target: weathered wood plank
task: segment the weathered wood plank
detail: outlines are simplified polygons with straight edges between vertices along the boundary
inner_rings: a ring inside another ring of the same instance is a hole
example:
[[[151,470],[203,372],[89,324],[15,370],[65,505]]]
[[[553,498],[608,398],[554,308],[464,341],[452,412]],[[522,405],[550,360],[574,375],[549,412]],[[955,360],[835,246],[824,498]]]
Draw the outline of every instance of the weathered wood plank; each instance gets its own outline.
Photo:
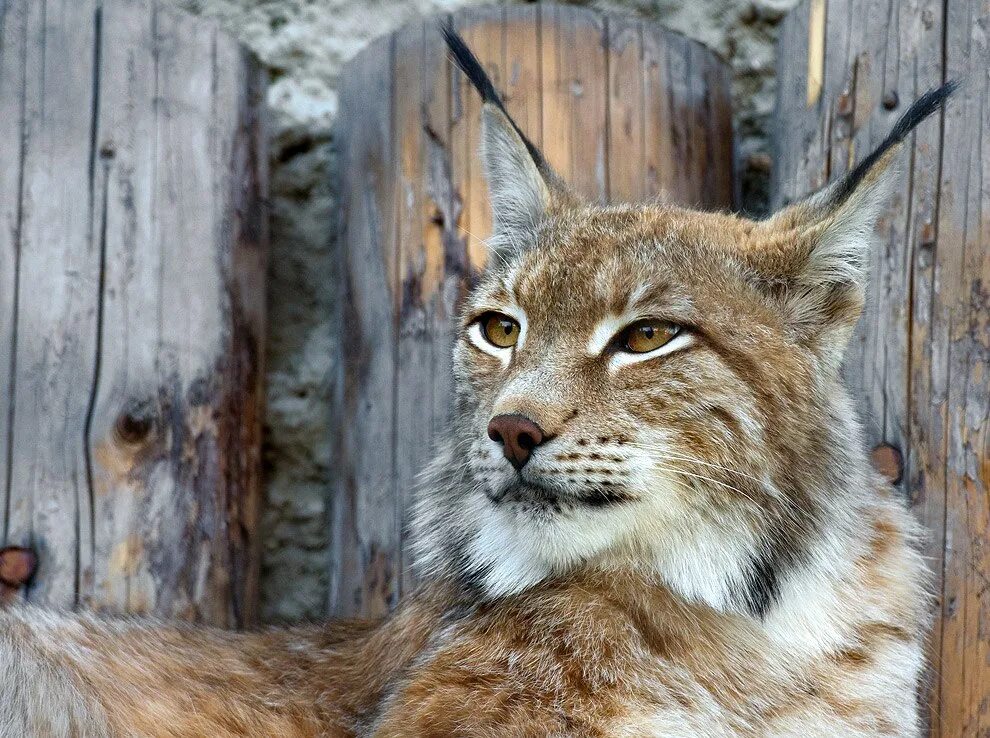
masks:
[[[96,133],[99,156],[96,177],[104,257],[99,374],[89,438],[95,507],[95,566],[87,604],[100,609],[166,615],[230,626],[252,621],[256,612],[257,548],[256,524],[260,494],[259,470],[264,253],[266,227],[262,198],[265,176],[258,116],[261,72],[236,44],[209,24],[142,0],[105,6],[102,29],[112,39],[101,58],[101,101]]]
[[[815,45],[813,11],[823,0],[812,0],[800,6],[786,19],[782,33],[777,143],[778,161],[773,197],[778,203],[799,197],[838,174],[872,149],[914,97],[950,78],[968,80],[940,118],[920,126],[901,156],[902,179],[878,228],[878,247],[870,260],[871,293],[845,363],[845,372],[865,419],[869,445],[889,444],[904,457],[903,486],[910,502],[930,532],[925,546],[941,597],[928,651],[932,668],[925,685],[931,736],[979,735],[990,726],[990,639],[984,626],[990,619],[990,561],[985,540],[990,521],[988,438],[990,391],[987,378],[990,305],[985,289],[990,261],[989,198],[982,176],[990,157],[983,130],[988,126],[988,9],[970,0],[920,0],[893,4],[868,0],[829,1],[824,26],[824,77],[819,101],[806,109],[798,94],[807,85],[807,68],[800,63]],[[886,18],[888,22],[861,24],[855,18]]]
[[[257,608],[258,542],[255,528],[259,502],[265,254],[267,241],[265,140],[260,118],[264,80],[260,67],[213,25],[144,0],[74,3],[14,1],[5,5],[2,80],[24,77],[18,91],[0,83],[0,110],[24,108],[23,129],[10,142],[24,153],[19,193],[0,192],[6,224],[14,211],[16,228],[4,228],[0,249],[0,285],[15,284],[2,311],[17,321],[0,333],[4,386],[13,402],[1,425],[11,441],[9,477],[3,477],[5,541],[37,547],[41,561],[28,598],[51,604],[180,617],[229,626],[252,622]],[[7,33],[23,18],[22,70],[6,64]]]
[[[879,326],[872,339],[876,347],[872,354],[884,361],[862,371],[876,379],[869,392],[887,397],[881,433],[868,439],[871,446],[885,442],[900,450],[904,460],[903,487],[913,508],[929,531],[925,552],[935,572],[936,591],[940,590],[944,541],[944,486],[938,481],[941,451],[933,453],[926,439],[941,432],[932,426],[941,422],[933,404],[932,387],[933,336],[929,333],[932,253],[933,228],[938,204],[938,173],[942,129],[937,122],[916,130],[912,147],[903,160],[903,181],[890,210],[887,244],[878,249],[871,262],[872,304],[877,321],[863,324]],[[892,19],[876,115],[888,128],[911,100],[942,82],[941,55],[942,24],[939,0],[927,0],[909,8],[894,6],[898,16]],[[933,630],[929,642],[929,664],[938,664],[940,629]],[[933,687],[934,671],[927,672],[925,692]],[[928,698],[931,705],[939,704],[937,690]],[[883,124],[874,127],[874,136],[883,134]],[[928,461],[919,462],[918,457],[925,452]]]
[[[741,202],[740,179],[737,175],[737,156],[733,136],[733,118],[732,99],[733,69],[710,54],[701,54],[706,50],[698,43],[694,57],[704,59],[706,85],[703,92],[708,112],[705,122],[708,143],[708,159],[702,173],[704,179],[702,204],[706,207],[732,209]]]
[[[675,157],[677,116],[673,106],[671,67],[669,61],[670,45],[666,32],[646,23],[642,30],[644,86],[643,96],[644,116],[644,148],[643,155],[644,177],[643,188],[645,192],[656,193],[662,200],[670,200],[678,189],[678,169],[674,163]],[[731,128],[728,144],[732,148]]]
[[[330,570],[331,611],[335,614],[383,614],[396,602],[400,539],[396,524],[397,515],[394,479],[395,449],[395,349],[396,345],[395,216],[394,148],[392,122],[394,40],[390,36],[370,46],[342,80],[341,97],[349,103],[341,106],[337,138],[341,142],[340,171],[354,174],[340,185],[340,257],[345,281],[342,292],[343,377],[340,386],[340,417],[344,421],[337,439],[337,482],[332,501],[332,560]]]
[[[467,124],[466,147],[461,154],[473,160],[462,168],[468,175],[468,181],[464,191],[464,214],[461,225],[471,236],[469,243],[469,256],[472,269],[480,271],[487,259],[487,251],[483,243],[491,234],[492,223],[488,192],[478,154],[480,147],[480,126],[476,123],[480,118],[481,98],[469,87],[462,87],[462,103]],[[454,15],[455,25],[487,70],[497,89],[504,90],[505,61],[504,26],[504,9],[498,6],[469,9]]]
[[[942,316],[946,348],[944,368],[946,387],[944,454],[945,478],[945,550],[942,601],[940,706],[937,725],[940,736],[983,735],[990,733],[990,532],[990,180],[986,173],[990,171],[990,7],[981,1],[947,0],[945,20],[945,77],[965,80],[965,85],[945,110],[936,250],[937,268],[933,311]]]
[[[542,88],[542,74],[539,51],[543,30],[540,23],[540,9],[538,5],[506,5],[504,18],[505,68],[504,101],[513,118],[530,139],[540,148],[543,144],[542,115],[543,111]]]
[[[445,429],[452,397],[450,354],[457,301],[486,256],[484,241],[491,227],[488,194],[477,157],[480,105],[478,97],[447,59],[435,20],[409,25],[356,57],[344,72],[337,132],[341,260],[345,283],[336,318],[341,324],[343,375],[337,379],[337,477],[332,508],[331,612],[342,615],[383,614],[413,582],[403,567],[409,558],[404,523],[414,479],[432,455],[434,441]],[[533,141],[542,141],[552,164],[581,191],[596,200],[605,200],[609,176],[607,22],[594,10],[548,5],[464,10],[450,17],[492,73],[510,108]],[[725,136],[698,156],[673,162],[656,152],[651,162],[658,172],[679,171],[706,205],[721,207],[731,198],[731,130],[728,115],[728,70],[699,47],[694,70],[685,45],[679,79],[684,92],[675,98],[682,119],[693,104],[705,109],[696,116],[707,135]],[[623,197],[650,196],[657,191],[641,153],[627,150],[646,147],[642,128],[634,134],[638,143],[616,139],[614,153],[630,189]],[[641,91],[646,82],[638,23],[631,23],[636,48],[626,66]],[[680,40],[650,27],[653,53],[663,59],[667,45]],[[642,98],[631,116],[643,125],[646,114]],[[679,182],[670,187],[673,199],[685,199]],[[661,83],[653,82],[652,94],[663,99]],[[617,90],[616,110],[627,104]],[[677,115],[666,115],[663,125],[672,126]],[[368,90],[390,91],[388,95],[368,95]]]
[[[25,79],[26,7],[23,3],[5,2],[0,5],[0,543],[8,537],[9,490],[10,424],[14,389],[13,382],[14,360],[16,348],[16,331],[21,203],[21,188],[23,167]]]
[[[93,221],[92,120],[98,86],[94,83],[98,25],[96,0],[54,0],[48,3],[27,3],[24,150],[19,241],[18,295],[11,439],[7,543],[37,547],[42,575],[34,580],[28,595],[31,600],[62,606],[77,605],[78,582],[92,562],[92,514],[87,473],[85,434],[95,367],[100,251]]]
[[[398,257],[396,301],[398,332],[395,397],[397,438],[424,436],[433,425],[433,305],[442,276],[443,260],[442,246],[438,240],[428,238],[427,222],[430,218],[422,173],[426,158],[426,145],[424,106],[427,85],[438,75],[440,58],[434,56],[427,67],[424,23],[416,22],[395,33],[395,67],[393,71],[395,89],[408,92],[395,98],[394,121],[396,147],[392,176],[395,187],[395,243],[393,248]],[[402,525],[410,501],[416,473],[427,464],[430,445],[423,443],[397,444],[395,450],[395,521],[401,541],[397,564],[399,578],[404,575],[403,562],[409,560]]]
[[[426,20],[426,59],[425,66],[438,69],[434,81],[425,87],[424,114],[425,155],[423,170],[427,200],[427,217],[423,220],[428,251],[438,249],[442,255],[442,269],[432,316],[433,350],[434,409],[431,438],[436,439],[446,427],[450,414],[453,385],[451,350],[453,343],[456,309],[470,275],[468,244],[470,237],[458,227],[464,203],[456,186],[457,179],[454,172],[458,149],[454,142],[454,101],[451,95],[453,79],[464,76],[455,72],[434,24]]]
[[[634,19],[613,16],[608,22],[607,32],[608,46],[608,117],[607,126],[608,196],[611,201],[639,202],[646,196],[642,165],[645,155],[645,124],[642,25]]]
[[[818,35],[826,32],[823,24],[819,30],[811,28],[811,10],[819,5],[823,14],[826,0],[808,0],[799,5],[787,15],[781,26],[778,51],[776,112],[772,138],[773,160],[771,191],[771,207],[776,208],[822,185],[824,177],[823,155],[825,118],[822,111],[825,103],[821,94],[822,81],[815,82],[809,79],[809,66],[813,64],[817,69],[817,63],[808,60],[808,47],[816,45]],[[809,87],[814,87],[816,94],[809,94]]]
[[[544,153],[552,166],[577,192],[593,201],[605,202],[608,198],[607,73],[607,30],[603,16],[588,10],[547,4],[541,6],[543,98]]]

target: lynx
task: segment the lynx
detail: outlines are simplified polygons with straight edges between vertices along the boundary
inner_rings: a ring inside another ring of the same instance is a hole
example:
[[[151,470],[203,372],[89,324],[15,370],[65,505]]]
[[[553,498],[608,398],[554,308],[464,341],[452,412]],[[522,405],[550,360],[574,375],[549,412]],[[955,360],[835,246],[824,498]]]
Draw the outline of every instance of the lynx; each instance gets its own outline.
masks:
[[[864,274],[871,235],[891,184],[897,152],[912,129],[943,104],[954,85],[929,92],[912,105],[881,146],[836,183],[762,221],[659,204],[588,204],[568,189],[508,115],[490,79],[461,39],[447,28],[450,52],[483,97],[483,156],[495,225],[489,265],[463,304],[454,354],[456,389],[454,421],[420,488],[412,520],[419,586],[388,619],[246,633],[23,609],[0,615],[0,732],[5,736],[645,736],[690,737],[918,736],[921,725],[916,697],[929,605],[917,528],[897,493],[870,468],[854,409],[839,377],[843,351],[864,304]]]

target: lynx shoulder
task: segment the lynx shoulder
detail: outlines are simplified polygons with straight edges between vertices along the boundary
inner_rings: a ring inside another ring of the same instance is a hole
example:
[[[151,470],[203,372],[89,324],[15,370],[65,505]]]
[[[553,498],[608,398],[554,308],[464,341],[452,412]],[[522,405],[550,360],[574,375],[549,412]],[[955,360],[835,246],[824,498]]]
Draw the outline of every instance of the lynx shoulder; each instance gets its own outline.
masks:
[[[953,84],[921,96],[878,149],[836,183],[763,221],[657,204],[590,205],[574,195],[508,115],[492,82],[460,37],[446,30],[450,52],[484,99],[481,155],[493,207],[492,259],[462,306],[454,352],[455,416],[417,497],[413,519],[419,587],[388,620],[246,634],[25,610],[0,615],[0,735],[185,736],[736,736],[913,736],[920,732],[916,696],[929,603],[916,526],[898,496],[872,471],[839,369],[847,341],[862,310],[871,233],[893,180],[895,156],[907,134],[946,101]]]

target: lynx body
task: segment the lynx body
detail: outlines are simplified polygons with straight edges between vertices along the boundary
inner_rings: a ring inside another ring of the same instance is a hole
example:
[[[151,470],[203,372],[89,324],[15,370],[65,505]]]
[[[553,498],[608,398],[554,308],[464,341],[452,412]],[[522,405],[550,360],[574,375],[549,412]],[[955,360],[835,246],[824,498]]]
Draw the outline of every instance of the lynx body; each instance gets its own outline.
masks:
[[[897,495],[871,470],[839,371],[843,350],[863,305],[866,253],[900,141],[951,93],[951,84],[918,100],[879,149],[830,188],[763,221],[660,205],[588,206],[568,191],[506,114],[489,80],[458,37],[448,34],[451,51],[484,97],[484,156],[496,228],[490,265],[465,302],[455,352],[455,419],[419,492],[413,520],[420,588],[388,620],[241,634],[192,627],[22,610],[0,614],[0,734],[7,736],[668,736],[672,737],[915,736],[920,731],[916,694],[929,604],[915,526]]]

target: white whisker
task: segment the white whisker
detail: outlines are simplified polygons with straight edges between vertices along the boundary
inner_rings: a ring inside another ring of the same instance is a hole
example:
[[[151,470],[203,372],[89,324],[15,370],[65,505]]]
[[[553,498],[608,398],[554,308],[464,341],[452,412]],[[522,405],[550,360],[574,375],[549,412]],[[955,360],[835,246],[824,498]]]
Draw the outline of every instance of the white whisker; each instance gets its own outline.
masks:
[[[677,453],[658,446],[648,446],[641,444],[635,443],[631,446],[647,452],[655,452],[674,459],[686,461],[718,469],[731,474],[747,478],[761,485],[765,485],[765,481],[739,470],[719,464],[705,461],[689,455]]]
[[[662,470],[671,472],[685,476],[702,480],[712,483],[735,492],[748,501],[754,504],[757,504],[756,500],[751,496],[734,486],[716,479],[699,474],[683,470],[673,466],[663,465],[658,465]]]

